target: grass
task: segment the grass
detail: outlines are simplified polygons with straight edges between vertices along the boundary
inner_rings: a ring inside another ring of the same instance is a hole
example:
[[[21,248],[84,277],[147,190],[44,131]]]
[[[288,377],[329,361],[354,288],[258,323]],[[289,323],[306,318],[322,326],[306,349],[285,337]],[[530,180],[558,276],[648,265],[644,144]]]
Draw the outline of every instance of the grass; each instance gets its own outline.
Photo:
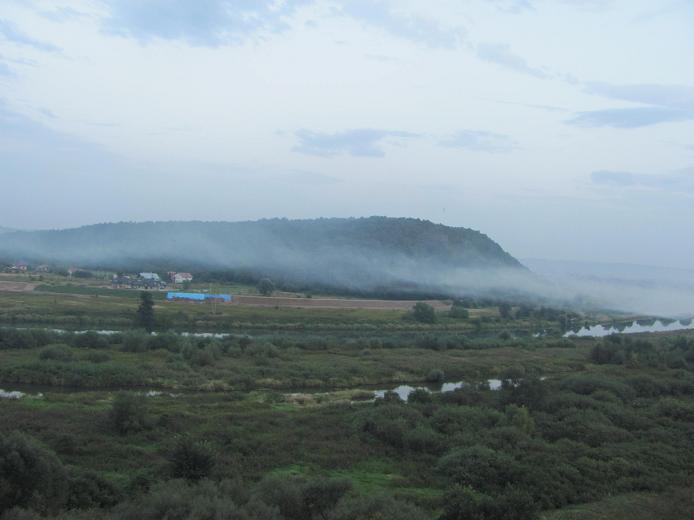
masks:
[[[391,310],[348,309],[308,309],[240,306],[231,304],[223,305],[194,304],[183,302],[163,302],[163,293],[154,293],[158,301],[155,310],[161,326],[200,328],[237,328],[244,325],[266,326],[273,323],[292,324],[296,327],[326,324],[335,325],[347,325],[355,323],[373,323],[398,322],[403,315],[403,311]],[[61,288],[54,293],[37,292],[31,293],[0,293],[0,323],[40,323],[61,325],[98,324],[109,324],[130,327],[138,304],[139,292],[132,291],[91,288],[81,288],[78,295]]]
[[[596,502],[568,507],[560,510],[544,513],[541,520],[669,520],[683,520],[691,517],[694,510],[694,488],[668,491],[660,494],[650,493],[632,493],[615,496]]]
[[[158,326],[163,330],[196,331],[235,331],[247,329],[318,330],[358,329],[371,334],[379,329],[411,331],[426,330],[452,330],[473,334],[498,333],[506,327],[527,333],[536,330],[556,328],[556,324],[534,320],[515,320],[512,324],[500,320],[497,307],[470,309],[470,319],[460,320],[448,318],[445,312],[440,312],[438,324],[430,325],[404,321],[405,311],[397,309],[359,309],[264,307],[230,304],[197,304],[185,302],[165,302],[165,291],[151,291],[156,303]],[[100,279],[70,279],[51,274],[43,275],[41,281],[36,275],[0,275],[10,281],[32,281],[39,284],[34,292],[0,292],[0,324],[20,325],[42,325],[60,328],[104,328],[123,329],[132,327],[134,314],[138,305],[140,290],[111,288],[107,277]],[[255,287],[240,284],[224,285],[194,284],[190,290],[209,290],[239,294],[257,294]]]
[[[273,331],[293,332],[352,331],[365,336],[388,336],[396,331],[409,332],[443,331],[477,336],[481,335],[494,336],[507,329],[517,333],[528,334],[536,330],[552,330],[557,328],[556,323],[527,320],[502,321],[494,308],[472,310],[470,319],[458,320],[447,317],[445,313],[440,313],[437,324],[425,324],[404,320],[405,311],[386,309],[359,309],[260,307],[231,304],[212,305],[183,302],[165,302],[163,293],[154,292],[157,329],[163,330],[220,332]],[[25,326],[41,326],[70,329],[128,329],[133,327],[135,312],[139,303],[139,291],[117,290],[88,286],[54,286],[49,291],[29,292],[0,292],[0,325]]]
[[[413,348],[372,349],[337,347],[319,350],[301,349],[278,349],[271,356],[236,350],[208,366],[193,366],[179,355],[163,350],[139,352],[123,352],[116,346],[97,351],[109,354],[109,361],[98,363],[86,361],[83,355],[70,362],[39,360],[40,349],[0,350],[0,383],[11,389],[13,383],[61,386],[100,387],[134,387],[194,391],[217,388],[242,391],[253,387],[286,391],[308,389],[371,388],[378,384],[387,387],[403,383],[423,383],[431,370],[443,370],[447,381],[487,379],[498,376],[507,368],[520,367],[527,373],[553,374],[566,372],[584,365],[591,344],[587,342],[582,346],[575,348],[520,348],[512,346],[482,350],[428,350]]]

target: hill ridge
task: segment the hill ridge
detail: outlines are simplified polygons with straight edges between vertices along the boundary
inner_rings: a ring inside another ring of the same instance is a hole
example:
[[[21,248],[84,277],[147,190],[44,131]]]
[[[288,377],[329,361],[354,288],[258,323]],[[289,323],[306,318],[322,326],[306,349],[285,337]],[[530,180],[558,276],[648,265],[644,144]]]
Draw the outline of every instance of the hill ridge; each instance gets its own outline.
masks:
[[[429,285],[444,278],[444,274],[463,269],[483,270],[500,269],[525,271],[524,266],[483,232],[462,227],[452,227],[417,218],[373,216],[346,218],[294,219],[277,218],[238,222],[216,221],[162,221],[103,223],[67,229],[8,233],[0,243],[0,259],[13,262],[18,257],[30,261],[59,264],[78,264],[83,267],[122,270],[136,270],[155,267],[173,270],[217,270],[234,269],[301,282],[315,282],[331,286],[400,284]]]

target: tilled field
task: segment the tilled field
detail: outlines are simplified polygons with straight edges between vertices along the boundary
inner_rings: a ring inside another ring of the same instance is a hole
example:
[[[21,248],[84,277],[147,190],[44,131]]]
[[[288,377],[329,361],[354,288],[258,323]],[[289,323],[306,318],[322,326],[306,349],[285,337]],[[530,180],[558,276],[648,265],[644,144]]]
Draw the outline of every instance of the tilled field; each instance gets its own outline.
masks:
[[[275,297],[251,296],[235,295],[233,303],[237,305],[269,306],[305,308],[326,308],[349,309],[377,309],[408,310],[412,308],[415,302],[410,300],[383,300],[361,299],[317,298]],[[438,310],[445,310],[450,308],[452,302],[443,300],[427,300],[426,302]]]
[[[17,292],[24,292],[33,291],[37,284],[24,282],[4,281],[0,281],[0,291]]]

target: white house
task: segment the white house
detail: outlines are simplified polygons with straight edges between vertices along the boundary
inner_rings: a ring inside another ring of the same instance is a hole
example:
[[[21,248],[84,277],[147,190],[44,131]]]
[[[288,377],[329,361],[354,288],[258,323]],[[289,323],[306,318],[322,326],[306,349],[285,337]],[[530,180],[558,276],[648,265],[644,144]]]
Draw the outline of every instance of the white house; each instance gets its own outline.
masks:
[[[188,273],[174,273],[173,278],[173,282],[176,284],[181,284],[187,282],[192,282],[193,278],[192,274]]]

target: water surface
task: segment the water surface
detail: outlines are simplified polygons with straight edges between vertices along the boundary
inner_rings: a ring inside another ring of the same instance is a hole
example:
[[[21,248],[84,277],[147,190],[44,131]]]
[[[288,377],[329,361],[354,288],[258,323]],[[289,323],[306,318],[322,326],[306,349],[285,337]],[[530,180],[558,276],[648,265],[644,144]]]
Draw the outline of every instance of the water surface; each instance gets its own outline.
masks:
[[[694,322],[691,319],[687,320],[638,320],[628,323],[607,326],[603,325],[595,325],[581,328],[577,331],[570,331],[564,334],[564,338],[573,336],[580,337],[604,337],[613,334],[628,334],[658,332],[673,332],[683,330],[694,330]]]
[[[400,385],[394,388],[386,390],[378,390],[374,391],[374,398],[384,398],[386,392],[395,392],[401,400],[406,401],[408,400],[411,393],[419,389],[424,390],[430,393],[443,393],[452,392],[465,386],[471,384],[463,381],[458,381],[456,382],[446,382],[439,385],[420,386],[416,387],[408,385]],[[498,379],[488,379],[486,382],[491,390],[499,390],[502,385],[502,381]]]

